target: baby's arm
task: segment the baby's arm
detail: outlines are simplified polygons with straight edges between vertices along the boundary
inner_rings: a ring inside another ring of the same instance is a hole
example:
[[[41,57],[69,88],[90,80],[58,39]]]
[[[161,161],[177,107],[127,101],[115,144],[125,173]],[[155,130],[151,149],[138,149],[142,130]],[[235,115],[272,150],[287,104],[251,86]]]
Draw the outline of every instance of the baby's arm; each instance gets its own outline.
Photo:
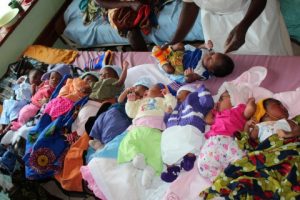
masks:
[[[165,110],[169,109],[173,109],[172,110],[176,107],[177,101],[177,100],[170,92],[167,87],[166,85],[164,90],[163,88],[161,91],[164,96],[164,100]]]
[[[205,117],[204,120],[206,123],[206,124],[211,125],[214,123],[214,115],[213,108],[212,111],[211,109]]]
[[[135,93],[129,93],[127,96],[128,101],[127,101],[125,106],[126,114],[131,118],[135,118],[136,114],[137,115],[139,107],[139,105],[141,101],[142,100],[136,100],[136,96]]]
[[[244,116],[247,120],[251,118],[254,114],[256,110],[256,108],[255,99],[252,97],[253,98],[249,98],[244,111]]]
[[[118,103],[123,103],[125,100],[128,94],[134,92],[134,87],[129,87],[131,88],[126,88],[121,94],[118,98]]]
[[[277,133],[280,138],[287,138],[296,137],[300,136],[300,126],[298,125],[294,122],[290,120],[288,120],[288,122],[292,130],[293,131],[287,132],[289,131],[279,130]]]
[[[129,64],[127,61],[124,61],[122,67],[122,72],[117,83],[115,83],[117,84],[115,85],[119,87],[123,85],[127,76],[127,72]]]
[[[184,73],[185,81],[186,83],[190,83],[194,82],[198,80],[201,80],[201,76],[200,76],[194,72],[195,71],[191,68],[189,68],[185,70]]]
[[[250,138],[254,140],[258,139],[258,135],[259,129],[257,125],[256,127],[256,121],[253,119],[251,119],[247,121],[244,127],[244,131],[249,133],[250,134]]]

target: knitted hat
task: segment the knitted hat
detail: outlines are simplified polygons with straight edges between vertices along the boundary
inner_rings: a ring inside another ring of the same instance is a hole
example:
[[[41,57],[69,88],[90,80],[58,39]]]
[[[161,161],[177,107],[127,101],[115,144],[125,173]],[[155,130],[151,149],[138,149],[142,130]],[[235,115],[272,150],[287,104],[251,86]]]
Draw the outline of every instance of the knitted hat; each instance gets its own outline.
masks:
[[[142,77],[139,79],[138,80],[133,86],[136,86],[141,85],[149,89],[153,84],[152,83],[151,79],[148,77]]]
[[[115,65],[105,65],[105,67],[104,65],[102,69],[106,68],[110,68],[113,69],[117,74],[119,78],[122,72],[122,69],[119,67]]]
[[[65,64],[56,64],[52,65],[49,65],[48,70],[46,73],[45,72],[41,78],[42,81],[48,80],[50,78],[50,74],[53,72],[58,72],[63,78],[66,75],[70,75],[71,73],[70,66]]]
[[[82,79],[83,79],[87,76],[90,75],[94,77],[98,80],[99,80],[99,73],[92,71],[88,71],[90,72],[85,72],[79,77]]]
[[[177,92],[177,94],[178,96],[179,92],[184,90],[187,91],[191,92],[191,93],[196,91],[196,89],[197,89],[195,85],[189,84],[185,85],[184,85],[179,88]]]
[[[263,105],[263,104],[265,100],[266,99],[261,99],[263,100],[258,101],[256,105],[256,111],[254,115],[255,120],[258,122],[260,122],[261,118],[266,114],[266,111]]]

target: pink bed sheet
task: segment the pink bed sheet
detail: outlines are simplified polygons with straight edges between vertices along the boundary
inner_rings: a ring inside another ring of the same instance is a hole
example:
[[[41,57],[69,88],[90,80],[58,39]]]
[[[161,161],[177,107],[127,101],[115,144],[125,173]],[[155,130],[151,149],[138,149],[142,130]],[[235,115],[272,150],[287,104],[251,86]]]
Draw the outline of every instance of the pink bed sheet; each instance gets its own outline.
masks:
[[[251,55],[230,55],[235,63],[235,68],[232,74],[224,78],[216,78],[206,81],[205,80],[205,85],[210,89],[213,94],[215,94],[220,85],[225,81],[233,80],[241,74],[241,73],[254,66],[263,66],[268,69],[268,73],[266,79],[262,82],[261,86],[266,88],[274,92],[280,92],[284,91],[293,90],[300,87],[300,56],[273,56]],[[120,65],[124,60],[128,61],[131,67],[142,64],[148,64],[155,63],[155,59],[151,56],[151,52],[115,52],[113,60],[113,64]],[[81,67],[91,59],[102,53],[101,52],[91,51],[80,51],[78,56],[73,64]]]

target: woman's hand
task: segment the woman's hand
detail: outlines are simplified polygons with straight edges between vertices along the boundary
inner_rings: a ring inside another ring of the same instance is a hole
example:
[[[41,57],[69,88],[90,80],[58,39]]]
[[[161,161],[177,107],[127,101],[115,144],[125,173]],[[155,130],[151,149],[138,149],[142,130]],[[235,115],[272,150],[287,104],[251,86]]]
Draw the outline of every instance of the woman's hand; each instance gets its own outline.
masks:
[[[225,43],[225,52],[223,53],[228,53],[239,49],[245,42],[246,32],[247,32],[247,28],[242,25],[239,24],[234,28],[233,29],[229,34],[227,39]]]

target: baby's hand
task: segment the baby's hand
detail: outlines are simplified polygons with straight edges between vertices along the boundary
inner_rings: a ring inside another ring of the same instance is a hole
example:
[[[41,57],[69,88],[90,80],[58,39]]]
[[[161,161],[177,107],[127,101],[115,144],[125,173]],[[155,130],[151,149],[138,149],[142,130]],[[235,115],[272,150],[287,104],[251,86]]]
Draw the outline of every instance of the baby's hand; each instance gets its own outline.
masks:
[[[122,70],[125,71],[126,70],[127,71],[129,64],[127,61],[123,61],[122,66]]]
[[[250,128],[254,128],[256,124],[257,123],[255,119],[251,119],[247,121],[245,125],[245,127]]]
[[[161,92],[164,96],[170,93],[170,92],[167,86],[165,86],[165,88],[161,90]]]
[[[17,82],[15,83],[20,84],[25,81],[25,77],[24,76],[20,76],[22,77],[18,78]]]
[[[194,69],[193,68],[189,68],[184,71],[184,76],[189,76],[193,74],[194,74]]]
[[[213,42],[210,40],[208,40],[206,44],[205,42],[205,47],[209,50],[211,50],[213,47]]]
[[[172,114],[173,110],[171,106],[168,106],[168,107],[165,112],[170,114],[171,112]]]
[[[42,106],[43,105],[48,102],[48,98],[45,98],[45,97],[41,99],[40,98],[39,102]]]
[[[129,93],[127,96],[128,101],[134,101],[138,98],[136,98],[136,94],[134,93]]]
[[[127,87],[125,91],[127,94],[132,93],[136,90],[135,89],[134,87],[129,87],[128,89]]]
[[[286,133],[282,130],[280,128],[277,132],[279,138],[285,138],[286,137]]]

